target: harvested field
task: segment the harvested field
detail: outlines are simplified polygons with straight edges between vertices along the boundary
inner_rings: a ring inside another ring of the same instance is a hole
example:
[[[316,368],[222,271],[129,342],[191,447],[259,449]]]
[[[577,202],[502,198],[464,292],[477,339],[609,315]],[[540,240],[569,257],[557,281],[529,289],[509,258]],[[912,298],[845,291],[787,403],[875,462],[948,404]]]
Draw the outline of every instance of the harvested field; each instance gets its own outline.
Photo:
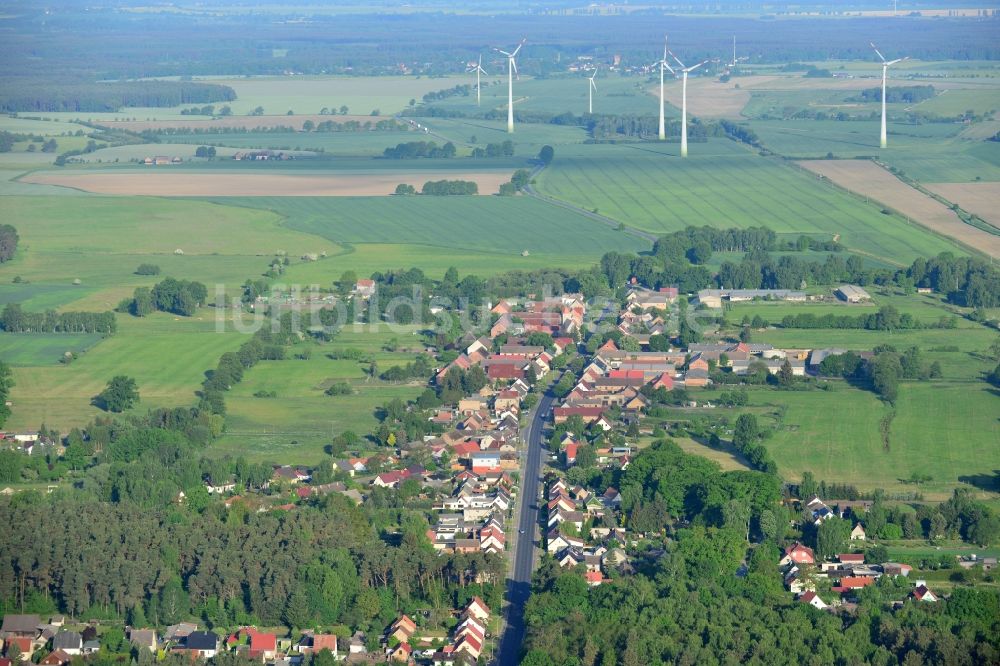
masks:
[[[741,112],[750,99],[752,86],[749,82],[762,83],[771,81],[778,77],[768,76],[738,78],[724,84],[713,78],[690,78],[688,82],[688,110],[690,115],[708,118],[725,118],[736,119],[741,118]],[[664,95],[667,102],[680,110],[682,103],[682,85],[680,81],[666,80],[664,88]],[[659,83],[646,89],[648,94],[659,99]]]
[[[392,194],[399,183],[409,183],[419,191],[425,182],[440,180],[465,180],[477,182],[480,195],[496,194],[501,184],[509,180],[512,172],[504,171],[468,173],[460,172],[386,172],[329,176],[317,175],[250,174],[193,172],[171,173],[34,173],[22,178],[22,182],[62,186],[94,193],[116,195],[173,196],[289,196],[379,196]]]
[[[148,130],[175,129],[193,132],[200,130],[245,130],[249,131],[270,129],[276,127],[291,127],[297,130],[301,130],[304,122],[311,121],[315,124],[328,121],[341,124],[351,121],[359,122],[363,127],[367,123],[373,124],[382,120],[393,120],[388,117],[375,117],[368,115],[305,115],[243,116],[232,116],[217,118],[193,119],[174,119],[133,121],[101,120],[96,123],[111,128],[117,128],[135,132],[140,132]]]
[[[1000,182],[974,182],[972,183],[940,183],[924,184],[928,189],[950,201],[956,203],[964,209],[978,216],[995,227],[1000,228]]]
[[[947,207],[931,197],[921,193],[903,182],[875,163],[865,160],[809,160],[797,162],[802,166],[853,192],[866,196],[898,211],[925,227],[952,238],[966,245],[995,257],[1000,257],[1000,236],[993,235],[964,223]]]

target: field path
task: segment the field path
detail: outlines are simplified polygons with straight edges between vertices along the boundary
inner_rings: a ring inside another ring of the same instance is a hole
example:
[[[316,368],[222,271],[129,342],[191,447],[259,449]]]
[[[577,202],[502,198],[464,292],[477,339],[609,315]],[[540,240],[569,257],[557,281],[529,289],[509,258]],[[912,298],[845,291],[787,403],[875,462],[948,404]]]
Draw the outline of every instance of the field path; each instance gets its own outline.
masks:
[[[880,166],[868,160],[808,160],[797,162],[803,167],[851,191],[870,198],[896,210],[923,226],[991,256],[1000,258],[1000,237],[962,222],[955,213],[942,203],[908,185]]]

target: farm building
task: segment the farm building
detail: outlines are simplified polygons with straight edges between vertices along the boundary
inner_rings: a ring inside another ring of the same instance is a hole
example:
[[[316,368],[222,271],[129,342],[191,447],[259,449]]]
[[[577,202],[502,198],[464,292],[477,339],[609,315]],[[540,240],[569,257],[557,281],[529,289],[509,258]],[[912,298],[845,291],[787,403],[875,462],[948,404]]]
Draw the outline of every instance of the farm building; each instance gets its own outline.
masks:
[[[850,303],[857,303],[870,301],[871,297],[869,293],[861,287],[853,285],[842,285],[835,290],[836,296],[841,299]]]
[[[791,302],[803,302],[807,300],[806,293],[802,291],[782,289],[705,289],[698,292],[697,297],[698,303],[714,309],[721,308],[724,301],[735,302],[747,302],[757,300],[777,300]]]

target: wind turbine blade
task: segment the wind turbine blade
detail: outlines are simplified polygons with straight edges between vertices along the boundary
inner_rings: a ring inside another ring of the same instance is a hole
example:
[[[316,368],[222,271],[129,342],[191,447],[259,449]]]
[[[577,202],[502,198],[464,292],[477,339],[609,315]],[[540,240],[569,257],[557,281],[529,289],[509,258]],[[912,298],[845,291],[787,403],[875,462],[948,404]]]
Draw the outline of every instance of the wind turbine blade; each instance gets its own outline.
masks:
[[[908,57],[903,57],[905,58],[899,58],[885,63],[886,66],[891,66],[898,63],[908,59]]]
[[[523,46],[526,40],[524,38],[518,45],[515,49],[512,55],[512,56],[516,56],[517,54]]]
[[[596,91],[597,89],[596,84],[593,79],[590,79],[590,84],[593,89],[594,90]]]
[[[482,74],[488,76],[488,75],[487,71],[483,68],[482,69],[481,64],[478,68],[478,71]]]
[[[519,74],[517,69],[516,62],[512,56],[510,60],[516,79],[519,80]]]
[[[493,49],[507,57],[512,57],[512,54],[502,50],[498,48]]]
[[[686,67],[683,62],[679,60],[675,54],[673,54],[673,52],[668,50],[669,55],[679,64],[682,69],[686,68]]]
[[[708,63],[709,61],[710,60],[705,60],[690,67],[686,69],[687,72],[691,72],[700,67]]]
[[[873,42],[870,42],[870,44],[873,49],[883,63],[887,62],[886,61],[884,57],[874,44]]]

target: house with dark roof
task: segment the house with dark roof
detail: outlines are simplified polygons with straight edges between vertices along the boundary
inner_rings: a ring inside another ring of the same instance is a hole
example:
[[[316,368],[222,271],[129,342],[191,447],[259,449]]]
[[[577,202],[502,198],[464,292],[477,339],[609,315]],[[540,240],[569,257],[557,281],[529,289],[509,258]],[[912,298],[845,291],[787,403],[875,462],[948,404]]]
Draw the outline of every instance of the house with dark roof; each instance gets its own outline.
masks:
[[[82,654],[83,640],[81,634],[71,631],[61,631],[52,638],[52,651],[61,650],[69,655]]]
[[[38,634],[38,626],[41,624],[39,615],[35,614],[29,614],[21,615],[9,614],[4,616],[2,626],[0,626],[0,637],[20,637],[35,638]]]
[[[184,651],[202,658],[208,659],[212,658],[217,654],[218,646],[218,638],[216,634],[205,631],[195,631],[187,635],[182,646],[174,650]]]

